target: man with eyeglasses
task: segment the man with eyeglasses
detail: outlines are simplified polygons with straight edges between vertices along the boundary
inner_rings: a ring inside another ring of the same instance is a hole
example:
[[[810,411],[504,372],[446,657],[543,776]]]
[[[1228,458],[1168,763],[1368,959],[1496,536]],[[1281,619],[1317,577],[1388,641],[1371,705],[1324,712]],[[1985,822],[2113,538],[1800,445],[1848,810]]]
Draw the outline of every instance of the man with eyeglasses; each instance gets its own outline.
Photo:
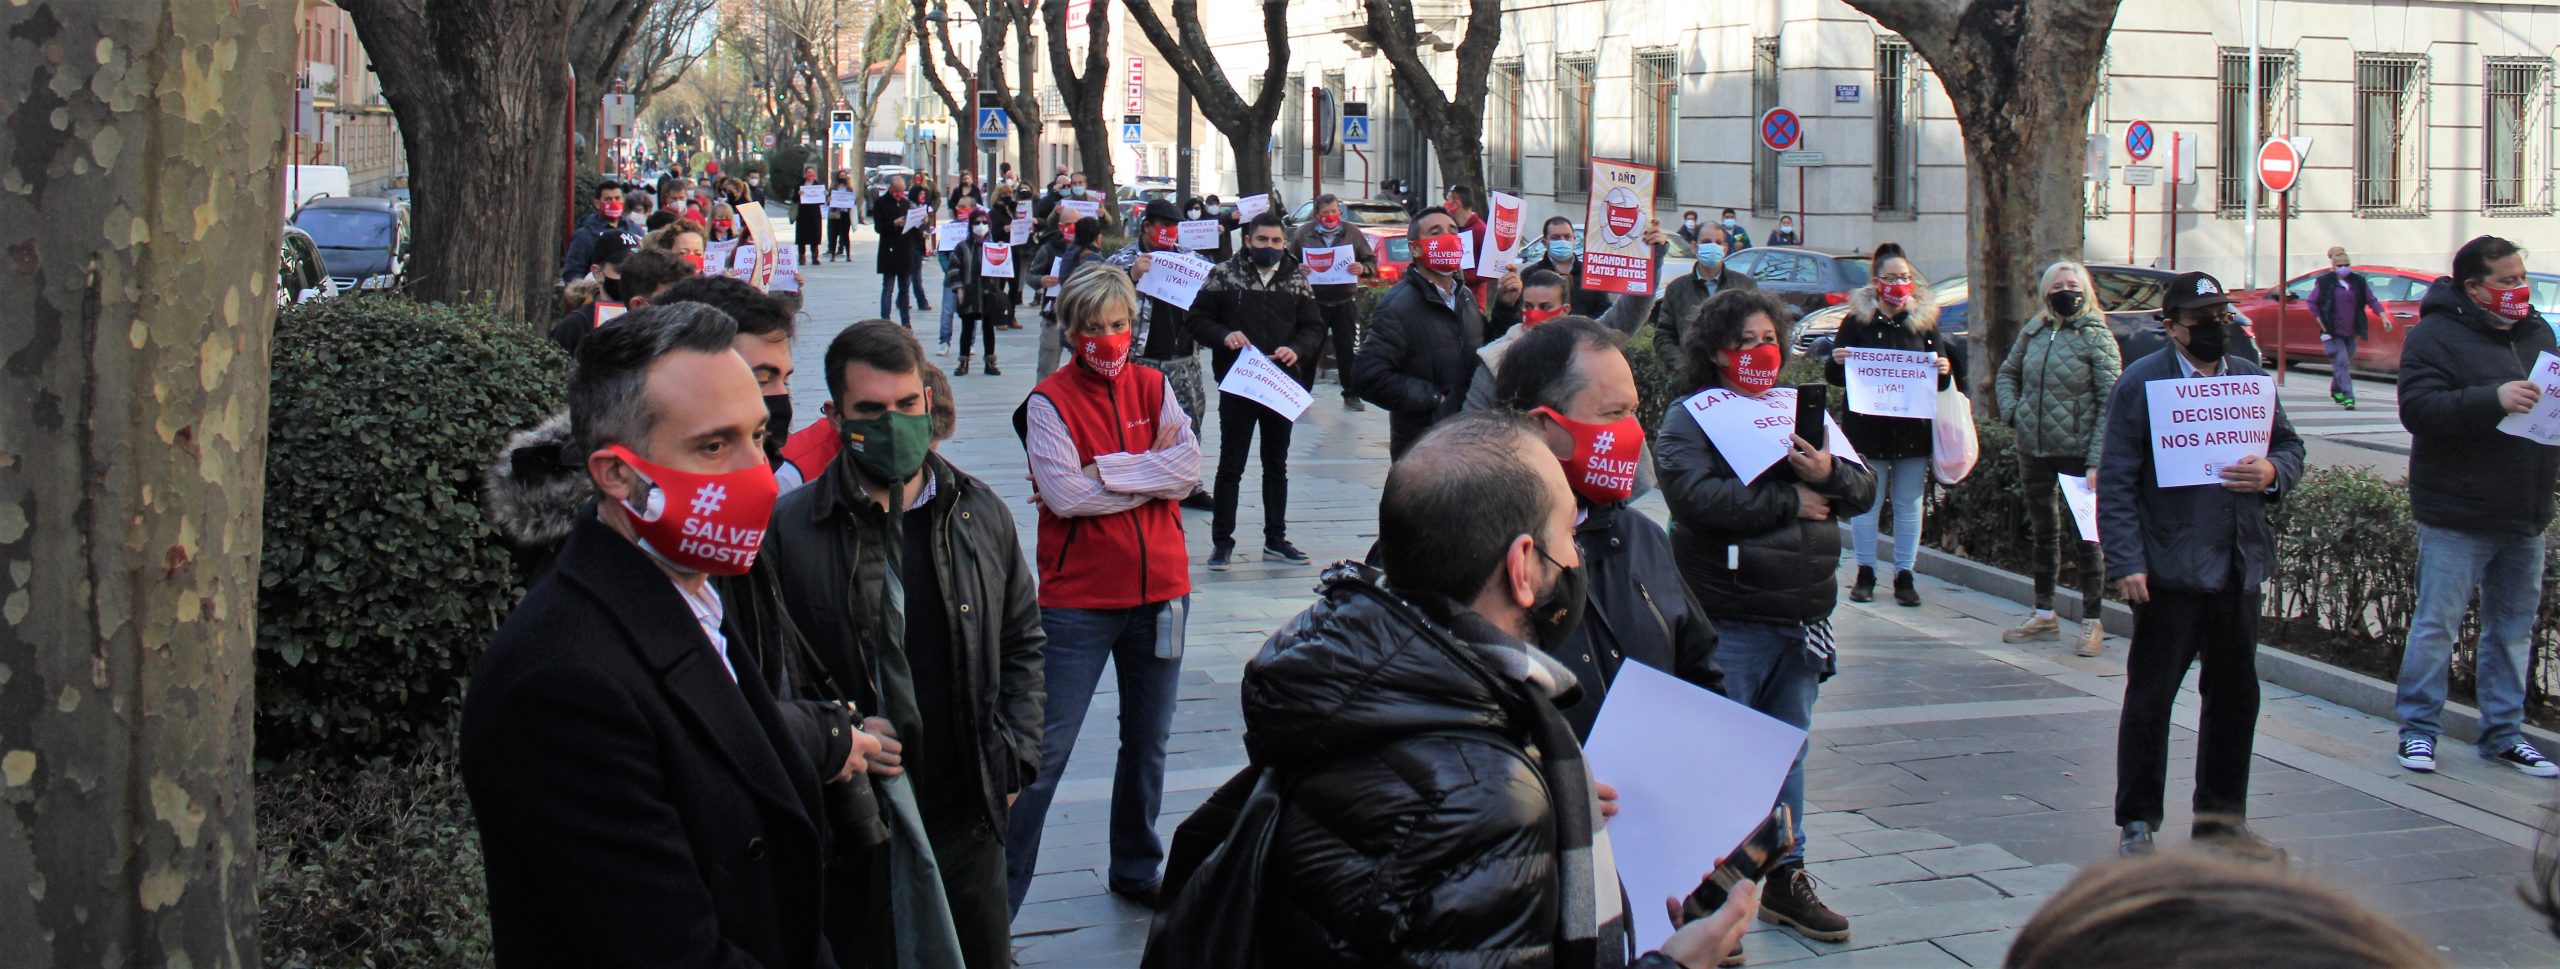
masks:
[[[2234,328],[2229,297],[2214,277],[2190,271],[2173,279],[2163,303],[2169,345],[2127,366],[2110,397],[2099,479],[2099,528],[2108,571],[2136,616],[2119,727],[2115,818],[2121,829],[2120,852],[2128,856],[2149,854],[2161,823],[2172,706],[2189,665],[2200,665],[2198,689],[2202,699],[2196,754],[2193,837],[2196,843],[2245,860],[2281,862],[2284,852],[2245,825],[2247,792],[2259,698],[2254,662],[2263,583],[2273,571],[2276,548],[2268,510],[2303,475],[2304,447],[2278,401],[2272,409],[2267,456],[2246,458],[2219,469],[2219,484],[2162,488],[2157,481],[2149,400],[2155,383],[2207,377],[2264,375],[2263,369],[2245,355],[2226,355]]]

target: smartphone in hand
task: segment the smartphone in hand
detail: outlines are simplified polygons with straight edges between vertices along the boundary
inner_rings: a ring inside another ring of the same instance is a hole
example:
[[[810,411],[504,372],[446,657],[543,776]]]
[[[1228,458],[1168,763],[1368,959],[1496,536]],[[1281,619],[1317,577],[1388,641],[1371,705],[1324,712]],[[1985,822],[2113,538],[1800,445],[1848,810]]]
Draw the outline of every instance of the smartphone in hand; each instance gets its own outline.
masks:
[[[1683,902],[1680,920],[1682,925],[1708,916],[1721,907],[1733,887],[1745,881],[1758,882],[1794,847],[1791,814],[1786,806],[1778,805],[1764,822],[1723,860]]]
[[[1820,383],[1797,385],[1795,421],[1795,433],[1819,450],[1827,450],[1826,423],[1829,385]]]

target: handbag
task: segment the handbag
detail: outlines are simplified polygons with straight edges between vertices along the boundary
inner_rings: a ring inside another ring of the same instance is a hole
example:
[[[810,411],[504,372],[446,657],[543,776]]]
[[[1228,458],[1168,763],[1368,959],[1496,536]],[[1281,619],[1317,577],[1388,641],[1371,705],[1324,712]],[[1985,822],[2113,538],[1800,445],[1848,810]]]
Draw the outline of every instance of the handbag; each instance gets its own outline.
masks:
[[[1964,480],[1974,468],[1979,458],[1979,443],[1970,400],[1952,385],[1940,390],[1936,397],[1936,412],[1932,427],[1932,471],[1934,479],[1941,485],[1952,486]]]

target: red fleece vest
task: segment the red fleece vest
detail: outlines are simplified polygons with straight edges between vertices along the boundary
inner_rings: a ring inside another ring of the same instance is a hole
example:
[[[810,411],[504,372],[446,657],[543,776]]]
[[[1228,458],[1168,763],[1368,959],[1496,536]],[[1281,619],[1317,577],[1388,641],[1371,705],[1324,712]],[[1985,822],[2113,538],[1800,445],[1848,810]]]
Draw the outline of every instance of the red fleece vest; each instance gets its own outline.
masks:
[[[1190,592],[1187,549],[1177,501],[1156,499],[1117,514],[1088,517],[1063,517],[1039,505],[1038,534],[1039,604],[1045,608],[1124,609],[1175,599]],[[1105,379],[1070,361],[1039,383],[1032,392],[1051,401],[1076,446],[1079,466],[1093,463],[1098,455],[1149,450],[1155,441],[1167,384],[1161,372],[1131,362],[1116,379]]]

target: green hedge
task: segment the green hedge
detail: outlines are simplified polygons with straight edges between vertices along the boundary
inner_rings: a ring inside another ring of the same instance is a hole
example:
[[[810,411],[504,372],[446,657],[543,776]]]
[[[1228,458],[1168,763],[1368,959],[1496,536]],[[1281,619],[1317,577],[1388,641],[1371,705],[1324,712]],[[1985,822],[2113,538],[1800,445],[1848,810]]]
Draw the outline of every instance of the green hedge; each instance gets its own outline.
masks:
[[[267,467],[257,658],[258,746],[262,759],[308,749],[357,759],[443,740],[472,661],[523,592],[507,546],[481,511],[479,477],[509,433],[535,423],[564,405],[566,362],[553,343],[480,307],[426,305],[391,296],[307,301],[283,312],[276,325]]]
[[[449,753],[437,753],[413,761],[376,763],[357,770],[313,764],[303,756],[260,773],[255,787],[261,877],[258,888],[260,946],[263,965],[279,967],[399,967],[403,969],[462,969],[487,966],[493,960],[480,848],[470,808]]]

